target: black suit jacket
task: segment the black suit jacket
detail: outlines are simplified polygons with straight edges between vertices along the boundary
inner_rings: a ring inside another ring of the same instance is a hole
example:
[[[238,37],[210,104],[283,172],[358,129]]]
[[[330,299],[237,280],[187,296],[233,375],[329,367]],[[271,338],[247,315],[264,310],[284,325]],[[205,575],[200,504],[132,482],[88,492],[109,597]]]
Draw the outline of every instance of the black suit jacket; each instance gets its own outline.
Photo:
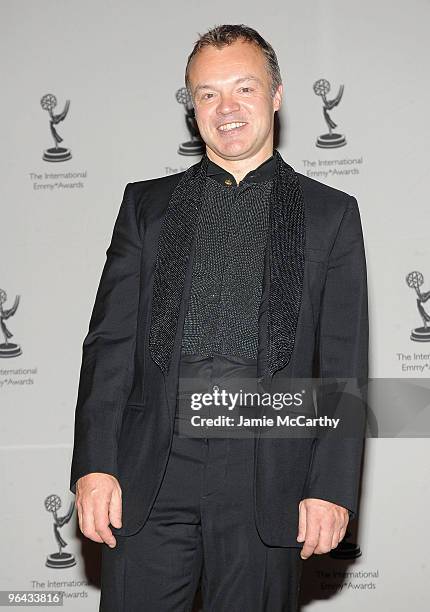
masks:
[[[172,441],[182,332],[190,292],[195,232],[202,175],[200,162],[184,173],[128,184],[119,210],[83,348],[83,353],[75,418],[75,431],[70,487],[74,493],[77,479],[90,472],[104,472],[117,476],[122,489],[123,527],[111,529],[117,535],[133,535],[145,523],[163,478]],[[285,299],[269,300],[280,287],[272,269],[273,259],[267,253],[259,322],[259,379],[263,383],[282,383],[282,379],[322,377],[326,379],[353,378],[364,405],[368,370],[368,325],[366,264],[359,211],[356,198],[297,173],[288,165],[302,198],[305,243],[293,242]],[[352,517],[356,515],[363,441],[361,437],[334,440],[327,436],[311,438],[291,439],[255,438],[255,520],[261,537],[267,545],[302,547],[296,542],[299,500],[309,497],[321,498],[348,508]],[[285,225],[271,225],[270,240],[281,249],[286,241],[285,235],[297,221],[284,216]],[[278,344],[270,338],[269,316],[277,325]],[[295,309],[295,325],[282,325]],[[279,345],[279,331],[285,328],[283,344]],[[323,401],[330,407],[330,397],[328,393]],[[272,370],[263,367],[268,363],[274,364]]]

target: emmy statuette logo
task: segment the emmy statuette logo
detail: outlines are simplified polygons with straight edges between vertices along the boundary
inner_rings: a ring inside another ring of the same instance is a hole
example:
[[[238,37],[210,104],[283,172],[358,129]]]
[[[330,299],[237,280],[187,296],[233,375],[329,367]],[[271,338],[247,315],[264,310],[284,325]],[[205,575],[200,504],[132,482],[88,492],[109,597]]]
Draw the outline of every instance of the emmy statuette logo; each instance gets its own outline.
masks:
[[[430,320],[430,316],[423,307],[423,305],[430,297],[430,291],[421,292],[420,289],[424,282],[424,278],[422,273],[417,271],[413,271],[406,275],[406,282],[409,287],[415,289],[417,296],[417,308],[423,322],[423,326],[411,330],[410,340],[421,342],[430,342],[430,328],[428,324]]]
[[[183,87],[176,92],[176,98],[177,102],[183,105],[185,109],[185,115],[186,125],[191,137],[190,140],[179,145],[178,150],[178,154],[186,156],[196,156],[204,154],[205,147],[199,133],[191,98],[187,88]]]
[[[50,121],[50,130],[55,142],[55,146],[44,150],[43,155],[43,160],[50,162],[62,162],[71,159],[72,155],[70,149],[58,146],[63,140],[63,139],[58,133],[55,128],[56,125],[65,119],[69,111],[70,101],[66,100],[65,106],[62,112],[57,114],[53,114],[53,110],[57,105],[57,99],[55,95],[51,94],[46,94],[41,99],[40,103],[43,109],[49,111]]]
[[[20,295],[15,297],[15,301],[12,307],[4,310],[3,305],[7,300],[7,293],[2,289],[0,289],[0,327],[4,337],[4,342],[0,344],[0,358],[9,358],[16,357],[22,354],[22,349],[18,344],[8,341],[13,335],[7,327],[5,321],[14,315],[18,307],[20,299]]]
[[[346,145],[346,140],[345,136],[332,131],[338,126],[331,118],[328,112],[338,105],[343,96],[344,86],[340,86],[337,96],[331,100],[327,100],[327,95],[332,87],[327,79],[318,79],[313,86],[314,93],[322,98],[323,104],[323,113],[329,132],[318,137],[316,142],[316,146],[322,148],[337,148]]]
[[[58,546],[58,552],[52,553],[48,555],[45,565],[50,568],[61,569],[71,567],[77,564],[73,554],[62,551],[68,544],[60,535],[59,529],[69,522],[74,512],[74,504],[72,500],[67,514],[61,517],[57,515],[57,511],[61,508],[61,498],[57,495],[53,494],[48,496],[45,500],[44,504],[47,511],[52,513],[54,521],[53,524],[55,538]]]

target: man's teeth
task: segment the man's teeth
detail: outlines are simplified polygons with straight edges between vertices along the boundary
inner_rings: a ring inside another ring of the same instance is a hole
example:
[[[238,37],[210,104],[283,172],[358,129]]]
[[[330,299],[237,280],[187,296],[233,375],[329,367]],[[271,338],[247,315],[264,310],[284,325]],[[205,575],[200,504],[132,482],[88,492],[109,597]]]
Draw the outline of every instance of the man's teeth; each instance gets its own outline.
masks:
[[[229,123],[219,126],[219,129],[223,131],[228,131],[242,126],[246,124],[245,122],[235,122],[233,123]]]

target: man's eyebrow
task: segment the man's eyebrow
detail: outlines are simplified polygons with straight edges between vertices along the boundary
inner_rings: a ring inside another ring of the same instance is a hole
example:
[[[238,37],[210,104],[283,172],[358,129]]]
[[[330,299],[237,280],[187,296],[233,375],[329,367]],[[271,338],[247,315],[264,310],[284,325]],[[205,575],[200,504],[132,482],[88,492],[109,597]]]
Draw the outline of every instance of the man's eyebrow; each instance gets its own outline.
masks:
[[[262,84],[262,81],[257,76],[251,75],[247,75],[237,79],[234,83],[234,84],[238,84],[243,83],[243,82],[252,80],[258,82],[256,83]],[[200,84],[196,86],[194,90],[194,94],[201,90],[213,89],[217,88],[209,84]]]

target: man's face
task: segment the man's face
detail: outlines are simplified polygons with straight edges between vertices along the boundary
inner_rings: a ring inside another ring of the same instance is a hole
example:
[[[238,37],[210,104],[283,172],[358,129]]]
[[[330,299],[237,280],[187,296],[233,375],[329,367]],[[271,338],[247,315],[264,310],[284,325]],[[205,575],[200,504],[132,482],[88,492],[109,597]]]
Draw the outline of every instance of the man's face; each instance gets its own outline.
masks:
[[[194,100],[195,114],[200,133],[208,148],[221,158],[231,160],[240,160],[254,156],[264,148],[271,152],[273,145],[273,130],[274,112],[280,108],[282,92],[282,86],[272,95],[272,83],[263,52],[254,44],[240,40],[220,49],[211,46],[203,48],[193,59],[190,65],[189,74],[190,89]]]

